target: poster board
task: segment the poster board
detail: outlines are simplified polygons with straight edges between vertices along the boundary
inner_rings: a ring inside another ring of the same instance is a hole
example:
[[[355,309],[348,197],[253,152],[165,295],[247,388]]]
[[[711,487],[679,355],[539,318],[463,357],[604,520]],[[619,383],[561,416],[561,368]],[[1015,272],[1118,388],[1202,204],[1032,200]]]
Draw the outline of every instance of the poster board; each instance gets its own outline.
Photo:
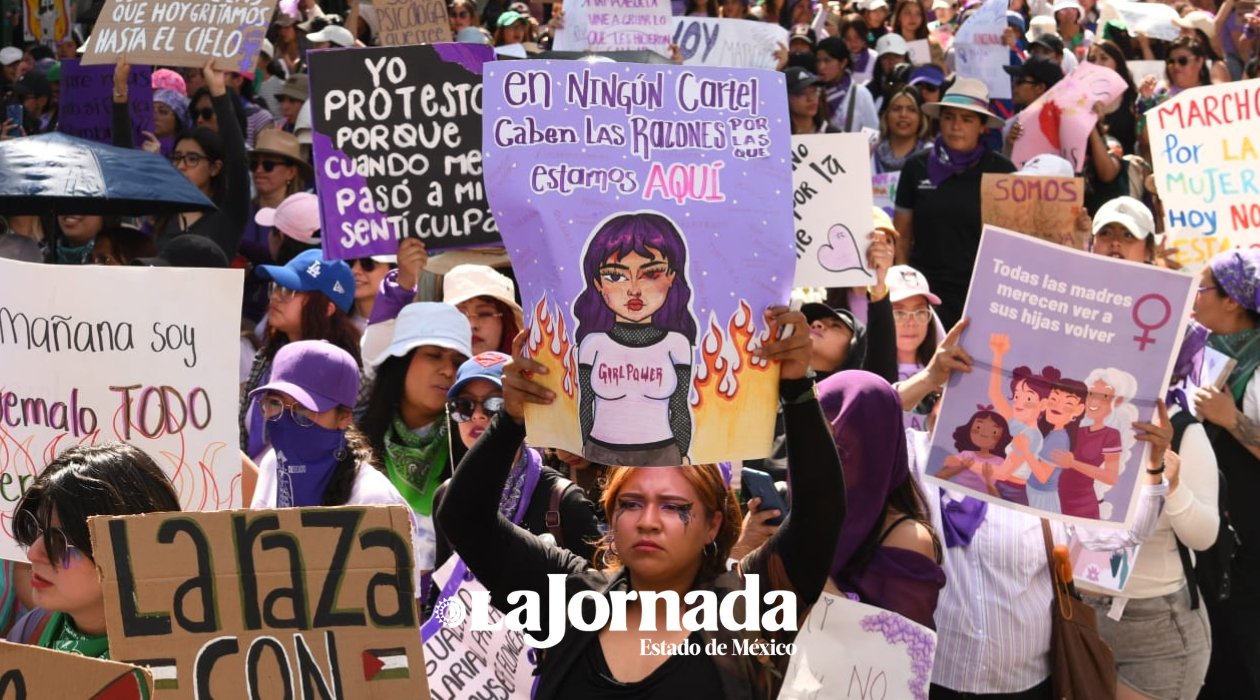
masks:
[[[1130,427],[1136,420],[1151,420],[1175,361],[1197,282],[1191,276],[1151,266],[1090,254],[987,225],[981,240],[964,315],[971,320],[959,344],[975,360],[975,372],[953,375],[944,394],[924,478],[945,488],[1040,517],[1116,529],[1130,527],[1136,514],[1147,449]],[[1113,487],[1088,475],[1090,470],[1118,472]]]
[[[670,0],[636,0],[630,3],[619,0],[563,0],[565,23],[556,33],[554,49],[558,51],[591,51],[595,52],[652,50],[665,56],[670,56],[671,26],[672,10]]]
[[[498,228],[487,206],[482,179],[482,65],[494,59],[491,47],[468,44],[316,50],[309,54],[314,154],[319,194],[324,258],[332,260],[395,254],[401,238],[420,237],[429,251],[499,244]]]
[[[1260,246],[1260,114],[1255,107],[1260,90],[1260,78],[1247,81],[1201,87],[1185,91],[1147,112],[1155,186],[1163,206],[1163,220],[1168,246],[1178,248],[1178,261],[1195,272],[1217,253],[1234,248]]]
[[[866,135],[861,134],[813,134],[792,136],[793,195],[797,265],[794,285],[798,287],[865,287],[875,283],[876,278],[866,259],[871,242],[868,236],[873,230],[873,195],[868,197],[866,183],[871,181],[871,157]],[[845,203],[842,208],[835,205],[842,197]]]
[[[155,700],[172,700],[217,697],[269,697],[341,697],[374,700],[428,698],[415,601],[410,516],[406,507],[355,507],[220,511],[205,513],[165,513],[89,519],[96,561],[101,568],[111,657],[150,668],[155,682]]]
[[[823,592],[810,611],[805,623],[795,639],[796,653],[792,655],[778,700],[819,700],[823,698],[897,698],[927,700],[937,638],[935,632],[893,612]]]
[[[900,176],[900,171],[888,173],[883,173],[872,176],[872,189],[874,206],[881,207],[891,218],[894,214],[897,188]]]
[[[242,279],[240,270],[41,265],[0,260],[0,366],[5,369],[0,388],[0,452],[8,457],[0,463],[0,558],[26,560],[12,538],[12,511],[31,482],[57,454],[74,445],[124,440],[149,453],[170,477],[186,510],[211,510],[239,505],[238,401],[239,319]]]
[[[1088,588],[1100,590],[1109,595],[1122,595],[1136,562],[1141,546],[1124,547],[1113,551],[1097,551],[1086,548],[1073,532],[1068,541],[1069,556],[1073,569],[1073,578]]]
[[[373,4],[380,29],[379,46],[399,46],[440,43],[452,41],[450,18],[446,4],[441,0],[376,0]]]
[[[1003,69],[1009,62],[1009,50],[1002,42],[1002,36],[1006,28],[1007,0],[986,0],[958,31],[954,40],[956,71],[958,77],[980,79],[988,87],[990,99],[1009,99],[1011,95],[1010,77]]]
[[[693,66],[699,65],[738,68],[759,68],[773,70],[778,65],[774,54],[780,44],[788,45],[788,31],[776,23],[752,22],[743,19],[673,16],[671,20],[670,41],[679,47],[684,65]]]
[[[30,645],[0,641],[0,698],[7,700],[35,700],[55,698],[59,700],[147,700],[153,694],[153,680],[150,672],[144,668],[114,661],[91,658]]]
[[[908,42],[909,54],[913,65],[918,66],[932,63],[931,51],[928,39],[920,39]]]
[[[1132,79],[1135,85],[1140,85],[1146,75],[1152,75],[1158,80],[1164,80],[1166,67],[1164,62],[1156,60],[1148,61],[1127,61],[1127,65]]]
[[[783,204],[792,189],[789,134],[784,79],[781,73],[722,68],[534,61],[490,64],[486,69],[486,188],[514,267],[532,333],[526,352],[551,370],[542,378],[559,397],[551,406],[526,406],[532,444],[599,456],[630,466],[661,466],[722,461],[766,456],[771,447],[778,369],[751,354],[771,337],[761,310],[787,302],[795,266],[792,212]],[[613,254],[610,246],[623,235],[658,242],[662,258]],[[615,318],[643,326],[646,344],[626,353],[607,343],[635,328],[616,328]],[[550,143],[529,143],[528,133],[551,134]],[[612,104],[600,96],[636,95]],[[627,404],[616,397],[638,397]]]
[[[981,203],[983,223],[1035,236],[1040,239],[1079,250],[1087,250],[1090,231],[1077,229],[1077,219],[1084,210],[1084,178],[1066,178],[987,173],[982,176]]]
[[[79,59],[61,59],[60,95],[57,130],[73,136],[112,145],[113,66],[81,66]],[[145,142],[144,131],[154,132],[154,108],[150,66],[131,66],[127,87],[129,108],[133,128],[132,141],[137,147]]]
[[[1159,2],[1133,2],[1113,0],[1109,3],[1119,14],[1129,33],[1136,37],[1137,32],[1144,32],[1149,38],[1171,42],[1180,35],[1180,28],[1172,22],[1181,18],[1177,10],[1170,5]]]
[[[124,54],[132,65],[145,65],[202,67],[209,58],[215,58],[215,68],[252,75],[267,29],[276,6],[276,0],[219,0],[215,2],[199,2],[195,0],[107,0],[100,13],[84,54],[83,65],[115,64]]]
[[[73,20],[72,10],[70,0],[23,0],[19,5],[25,41],[36,42],[54,49],[63,40],[69,36]],[[5,45],[10,45],[6,37]]]
[[[1072,164],[1074,172],[1082,172],[1087,158],[1087,144],[1090,132],[1097,122],[1098,116],[1093,110],[1095,104],[1111,105],[1123,96],[1127,88],[1126,82],[1115,71],[1096,64],[1084,62],[1017,115],[1018,122],[1024,130],[1012,149],[1012,160],[1018,168],[1035,156],[1046,153],[1062,157]]]

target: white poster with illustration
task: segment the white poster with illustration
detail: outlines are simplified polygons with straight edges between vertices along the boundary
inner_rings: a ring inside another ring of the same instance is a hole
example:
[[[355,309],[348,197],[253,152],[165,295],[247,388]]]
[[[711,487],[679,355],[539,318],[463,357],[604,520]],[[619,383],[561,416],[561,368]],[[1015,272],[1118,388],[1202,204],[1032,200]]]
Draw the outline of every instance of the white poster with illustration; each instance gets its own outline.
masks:
[[[864,287],[875,283],[876,279],[868,264],[866,255],[871,243],[869,236],[873,229],[873,191],[867,184],[871,182],[871,162],[866,137],[861,134],[813,134],[792,136],[793,195],[797,265],[794,284],[801,287]],[[836,205],[843,199],[843,206]]]

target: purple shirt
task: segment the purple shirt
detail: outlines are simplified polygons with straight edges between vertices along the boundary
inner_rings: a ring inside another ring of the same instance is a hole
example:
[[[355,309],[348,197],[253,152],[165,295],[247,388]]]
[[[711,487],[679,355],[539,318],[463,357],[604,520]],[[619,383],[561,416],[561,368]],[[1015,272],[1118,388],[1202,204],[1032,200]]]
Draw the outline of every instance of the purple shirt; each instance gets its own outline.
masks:
[[[1095,488],[1095,479],[1076,470],[1066,469],[1061,473],[1059,481],[1059,493],[1062,514],[1097,519],[1099,516],[1099,503]],[[1075,444],[1073,455],[1076,460],[1094,466],[1101,466],[1107,454],[1119,454],[1121,450],[1121,436],[1116,429],[1105,426],[1098,430],[1083,427],[1076,432]]]

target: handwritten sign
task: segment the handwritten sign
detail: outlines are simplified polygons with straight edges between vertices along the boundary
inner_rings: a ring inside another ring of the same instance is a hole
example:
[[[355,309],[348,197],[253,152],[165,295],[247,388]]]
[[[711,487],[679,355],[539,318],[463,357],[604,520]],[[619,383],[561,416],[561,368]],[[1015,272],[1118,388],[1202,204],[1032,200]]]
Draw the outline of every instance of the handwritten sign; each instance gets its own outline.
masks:
[[[152,694],[153,680],[147,669],[119,662],[87,657],[25,644],[16,644],[0,641],[0,697],[4,700],[38,700],[44,698],[56,698],[60,700],[147,700]]]
[[[77,137],[112,145],[113,66],[81,66],[78,59],[61,59],[60,97],[57,130]],[[133,129],[132,142],[138,146],[146,140],[142,132],[154,132],[153,95],[150,66],[132,66],[127,85],[129,107]]]
[[[964,314],[971,321],[959,345],[985,370],[955,376],[946,387],[924,477],[944,488],[1035,515],[1083,525],[1127,529],[1135,518],[1148,444],[1137,440],[1133,422],[1151,419],[1173,367],[1197,283],[1193,277],[1161,268],[1091,254],[987,225],[982,237]],[[1092,394],[1105,390],[1114,398],[1100,401]],[[1108,472],[1110,485],[1090,474]]]
[[[108,0],[101,11],[84,56],[83,65],[114,64],[125,54],[130,64],[201,67],[209,57],[214,59],[217,68],[252,75],[267,28],[276,6],[276,0],[220,0],[213,2],[198,0]]]
[[[323,249],[326,259],[348,259],[396,253],[400,239],[420,237],[431,251],[499,243],[498,229],[486,205],[481,167],[482,63],[494,60],[490,47],[449,43],[434,45],[330,50],[310,54],[313,141],[321,213]]]
[[[794,135],[792,142],[793,193],[797,258],[795,287],[855,287],[873,284],[876,276],[868,267],[866,254],[871,242],[867,235],[873,230],[873,197],[864,196],[868,191],[864,184],[871,181],[869,147],[863,134]],[[835,207],[835,201],[843,195],[845,207]]]
[[[1144,32],[1149,38],[1172,42],[1180,35],[1180,28],[1173,23],[1181,17],[1172,6],[1157,2],[1133,2],[1113,0],[1110,5],[1118,11],[1130,34],[1136,36],[1137,32]]]
[[[168,513],[88,519],[98,564],[101,568],[111,658],[150,668],[156,684],[155,700],[240,697],[242,687],[253,697],[291,697],[297,687],[301,698],[332,697],[409,700],[428,695],[415,603],[410,516],[405,506],[222,511],[207,513]]]
[[[760,362],[750,353],[770,336],[759,309],[788,296],[796,263],[791,209],[780,206],[792,191],[790,141],[783,74],[768,71],[663,65],[588,64],[569,60],[489,63],[486,67],[486,185],[534,332],[525,350],[551,370],[543,379],[558,396],[552,405],[529,407],[532,441],[628,466],[662,466],[764,457],[770,447],[777,366]],[[644,342],[627,342],[619,320],[640,322]],[[650,284],[653,290],[641,297],[626,284]]]
[[[741,19],[674,16],[672,22],[671,36],[673,44],[679,47],[685,65],[721,66],[725,67],[775,69],[777,64],[774,54],[780,44],[788,44],[788,33],[784,28],[775,23],[753,22]]]
[[[954,40],[957,76],[961,78],[974,78],[983,81],[988,88],[990,99],[1009,99],[1011,95],[1010,77],[1003,69],[1009,62],[1009,50],[1001,41],[1007,26],[1007,0],[986,0],[959,30]]]
[[[921,39],[908,42],[909,54],[913,65],[918,66],[932,63],[932,58],[928,39]]]
[[[1076,229],[1076,221],[1084,207],[1084,182],[1082,178],[1035,177],[1014,174],[985,174],[982,178],[982,223],[989,224],[1035,236],[1043,240],[1085,251],[1088,240],[1088,231]]]
[[[1160,80],[1164,79],[1166,66],[1164,61],[1153,60],[1151,61],[1142,61],[1132,60],[1127,62],[1127,66],[1131,77],[1136,84],[1140,84],[1143,79],[1148,75],[1153,76]]]
[[[927,700],[937,638],[935,632],[895,613],[824,592],[811,610],[804,625],[795,640],[796,652],[791,658],[778,700],[815,700],[821,698],[901,698]]]
[[[1018,114],[1017,118],[1023,129],[1022,135],[1015,143],[1011,159],[1019,167],[1034,156],[1046,153],[1059,156],[1072,163],[1074,172],[1082,172],[1087,154],[1086,148],[1090,133],[1099,119],[1093,109],[1095,104],[1111,105],[1123,96],[1127,86],[1121,76],[1109,68],[1087,62],[1080,65]]]
[[[1260,109],[1260,79],[1188,89],[1147,113],[1156,188],[1164,207],[1164,224],[1172,245],[1180,249],[1179,261],[1196,271],[1217,253],[1234,248],[1260,246]]]
[[[5,368],[0,409],[0,558],[25,560],[12,538],[11,512],[31,482],[55,456],[69,446],[120,440],[132,443],[154,457],[171,479],[186,510],[212,510],[240,504],[237,410],[238,311],[242,284],[241,271],[90,266],[49,266],[0,260],[0,366]],[[31,294],[31,289],[58,289],[58,294]]]
[[[493,697],[505,700],[530,700],[535,682],[533,674],[537,664],[536,650],[526,645],[522,632],[510,630],[503,620],[502,612],[490,607],[490,625],[499,628],[492,631],[472,631],[471,616],[464,616],[458,624],[444,624],[442,616],[433,616],[420,628],[425,649],[426,671],[433,700],[457,700],[470,697]],[[488,594],[460,558],[453,556],[434,574],[434,582],[442,590],[434,610],[442,609],[444,601],[456,600],[462,603],[465,610],[473,610],[472,597],[478,593]]]
[[[894,215],[897,188],[900,176],[900,171],[888,173],[883,173],[872,176],[872,182],[873,204],[886,212],[890,217]]]
[[[565,25],[555,34],[555,49],[562,51],[625,51],[652,50],[668,56],[671,36],[671,5],[669,0],[564,0]]]
[[[377,0],[373,3],[380,28],[380,46],[401,46],[450,42],[452,38],[450,20],[446,4],[441,0]]]

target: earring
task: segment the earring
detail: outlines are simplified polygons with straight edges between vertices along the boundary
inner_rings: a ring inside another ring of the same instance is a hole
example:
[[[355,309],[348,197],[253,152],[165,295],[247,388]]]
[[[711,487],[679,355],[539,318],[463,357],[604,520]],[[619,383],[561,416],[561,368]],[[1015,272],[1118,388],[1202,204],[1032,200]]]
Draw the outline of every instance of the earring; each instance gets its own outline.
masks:
[[[334,455],[335,459],[339,462],[344,461],[349,455],[344,433],[343,433],[339,447],[335,450]]]
[[[718,550],[716,543],[716,540],[714,540],[704,546],[704,552],[706,557],[716,557]],[[709,551],[709,546],[712,545],[712,552]]]

